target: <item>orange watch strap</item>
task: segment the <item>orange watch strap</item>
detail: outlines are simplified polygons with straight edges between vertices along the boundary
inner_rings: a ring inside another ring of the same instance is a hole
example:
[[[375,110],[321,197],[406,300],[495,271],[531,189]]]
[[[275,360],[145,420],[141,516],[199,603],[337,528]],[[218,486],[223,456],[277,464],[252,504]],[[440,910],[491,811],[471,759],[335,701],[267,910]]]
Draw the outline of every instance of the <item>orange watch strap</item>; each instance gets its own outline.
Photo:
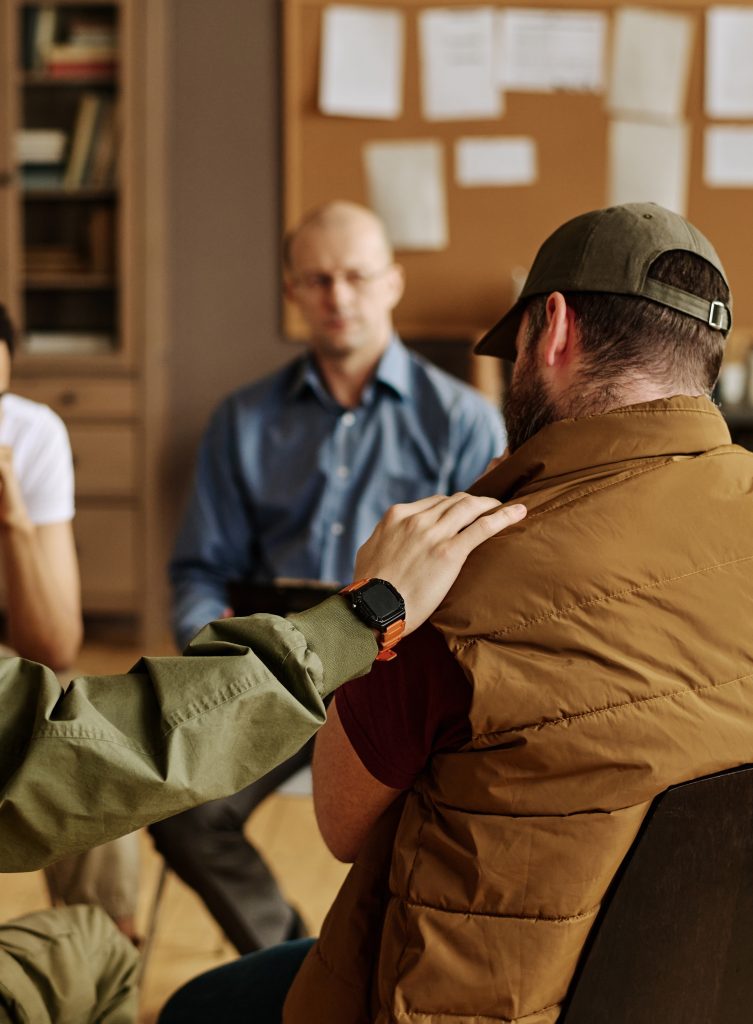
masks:
[[[392,648],[400,641],[405,628],[405,620],[401,619],[393,623],[381,634],[378,642],[380,650],[375,660],[380,661],[388,661],[398,657]]]
[[[377,640],[379,651],[375,660],[380,661],[390,661],[398,656],[392,649],[400,640],[405,628],[405,619],[400,619],[393,623],[380,633]],[[369,578],[365,578],[353,582],[340,590],[340,594],[346,594],[361,588],[365,584],[369,582]]]
[[[368,578],[364,578],[353,582],[350,584],[342,588],[338,593],[345,594],[358,589],[368,582]]]

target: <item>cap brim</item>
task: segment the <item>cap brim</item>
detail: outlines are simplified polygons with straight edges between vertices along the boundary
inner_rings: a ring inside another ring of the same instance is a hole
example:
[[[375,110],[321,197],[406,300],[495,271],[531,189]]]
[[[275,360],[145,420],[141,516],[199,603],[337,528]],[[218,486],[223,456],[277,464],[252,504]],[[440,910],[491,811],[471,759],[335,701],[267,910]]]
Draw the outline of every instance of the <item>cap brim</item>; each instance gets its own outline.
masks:
[[[511,308],[479,341],[474,348],[475,354],[493,356],[509,360],[514,362],[517,354],[516,345],[517,334],[527,301],[518,300]]]

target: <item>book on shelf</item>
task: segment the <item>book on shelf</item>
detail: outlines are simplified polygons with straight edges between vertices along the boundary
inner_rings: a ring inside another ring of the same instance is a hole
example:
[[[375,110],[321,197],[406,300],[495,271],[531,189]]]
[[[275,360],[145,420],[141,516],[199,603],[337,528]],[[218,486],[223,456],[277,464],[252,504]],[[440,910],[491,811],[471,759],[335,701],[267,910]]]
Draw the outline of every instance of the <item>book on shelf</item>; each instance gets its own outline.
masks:
[[[68,41],[72,44],[115,48],[117,41],[117,34],[114,21],[110,19],[106,20],[90,15],[82,14],[71,18],[68,25]]]
[[[114,19],[98,17],[95,12],[78,14],[69,12],[63,14],[57,5],[43,4],[39,6],[24,5],[22,25],[22,56],[24,69],[45,72],[54,77],[100,77],[113,74],[117,66],[117,29]]]
[[[65,164],[61,163],[56,165],[50,164],[24,164],[21,169],[21,180],[22,188],[26,191],[32,192],[36,190],[54,190],[62,188],[65,171]]]
[[[96,130],[97,122],[104,99],[96,93],[86,92],[80,96],[73,132],[71,139],[63,183],[64,187],[69,189],[81,187],[84,183],[88,163]]]
[[[72,77],[78,78],[97,77],[112,75],[117,68],[117,51],[115,45],[94,45],[74,43],[53,44],[47,52],[46,69],[51,78]]]
[[[26,245],[24,249],[24,269],[26,274],[32,277],[37,277],[83,273],[88,269],[82,258],[80,253],[73,245],[59,244],[47,245]]]
[[[105,332],[51,331],[30,331],[25,336],[23,346],[24,351],[32,355],[97,355],[111,353],[115,347],[115,339],[113,335]]]
[[[87,91],[80,98],[68,154],[63,184],[65,188],[111,188],[115,180],[117,149],[117,130],[115,104],[110,97]]]
[[[64,156],[68,137],[65,131],[49,128],[21,128],[16,135],[16,162],[22,165],[27,164],[41,165],[62,163]]]
[[[105,204],[92,204],[93,208],[89,212],[86,231],[87,241],[87,269],[92,273],[108,276],[114,273],[116,260],[115,243],[115,217],[113,208]]]
[[[44,5],[38,8],[26,8],[24,18],[24,66],[31,70],[42,70],[46,69],[49,52],[55,41],[58,29],[58,11],[56,7],[51,5]]]
[[[34,69],[35,40],[37,16],[38,16],[38,8],[23,7],[21,15],[22,19],[21,30],[21,50],[22,66],[24,70],[28,71]]]
[[[105,99],[101,105],[84,177],[84,184],[92,188],[111,188],[115,182],[116,156],[116,129],[115,106],[112,100]]]

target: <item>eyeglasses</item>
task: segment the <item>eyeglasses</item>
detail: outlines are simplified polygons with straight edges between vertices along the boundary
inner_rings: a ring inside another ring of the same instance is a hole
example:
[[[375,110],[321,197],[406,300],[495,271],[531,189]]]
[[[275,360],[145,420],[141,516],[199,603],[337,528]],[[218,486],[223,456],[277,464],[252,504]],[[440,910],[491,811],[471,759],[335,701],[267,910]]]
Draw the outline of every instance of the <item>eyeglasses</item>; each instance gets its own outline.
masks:
[[[337,281],[341,280],[354,290],[359,291],[365,290],[374,282],[390,270],[393,264],[392,264],[375,271],[364,271],[356,269],[348,269],[332,273],[318,272],[311,272],[295,275],[292,279],[293,286],[301,290],[314,292],[331,290]]]

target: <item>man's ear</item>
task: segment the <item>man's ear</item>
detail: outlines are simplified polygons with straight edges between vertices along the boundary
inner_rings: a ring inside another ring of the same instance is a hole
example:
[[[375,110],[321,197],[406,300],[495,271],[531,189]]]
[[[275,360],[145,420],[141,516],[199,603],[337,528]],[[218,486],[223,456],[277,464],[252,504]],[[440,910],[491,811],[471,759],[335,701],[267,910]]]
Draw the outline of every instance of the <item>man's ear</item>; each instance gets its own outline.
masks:
[[[563,294],[559,292],[552,292],[546,299],[546,326],[544,331],[543,348],[544,363],[547,367],[556,368],[569,362],[573,357],[577,348],[577,336],[573,311],[568,306]]]
[[[286,299],[295,304],[297,303],[297,299],[291,278],[286,271],[283,274],[283,294]]]
[[[404,269],[401,264],[395,263],[388,270],[389,277],[390,297],[390,310],[394,309],[400,301],[404,293],[405,283],[405,278]]]

